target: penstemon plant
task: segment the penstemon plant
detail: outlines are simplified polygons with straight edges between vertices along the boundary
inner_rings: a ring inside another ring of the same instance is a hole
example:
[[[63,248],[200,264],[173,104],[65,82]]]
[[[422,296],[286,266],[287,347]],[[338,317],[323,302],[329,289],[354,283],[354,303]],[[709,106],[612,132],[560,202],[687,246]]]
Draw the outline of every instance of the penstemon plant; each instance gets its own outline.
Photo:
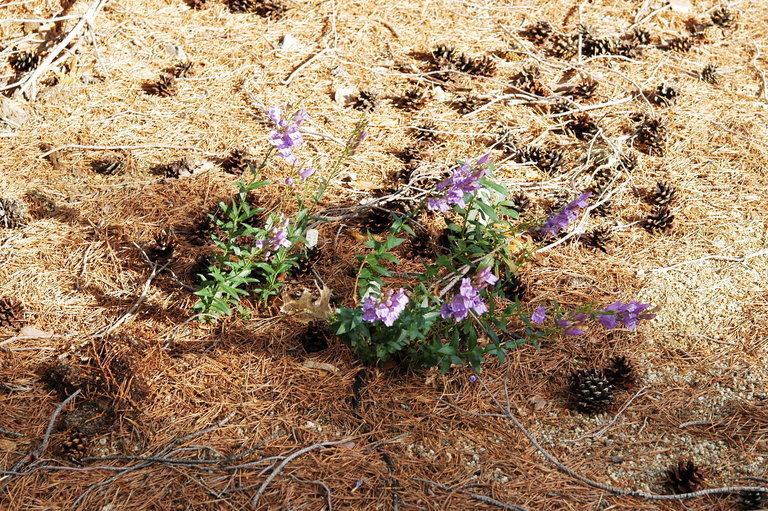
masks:
[[[201,277],[201,286],[195,293],[199,298],[193,309],[200,311],[202,319],[232,314],[233,307],[245,316],[249,312],[239,304],[244,296],[254,296],[262,305],[279,293],[283,285],[280,277],[297,265],[302,251],[307,244],[305,237],[308,223],[312,217],[312,210],[321,200],[329,184],[341,168],[343,162],[353,154],[367,134],[365,121],[360,119],[344,149],[329,172],[323,174],[317,173],[314,167],[301,165],[295,150],[304,142],[299,128],[309,117],[303,109],[296,110],[291,117],[284,116],[281,108],[275,106],[268,109],[267,114],[275,127],[268,137],[271,146],[258,168],[251,165],[248,180],[241,179],[236,182],[238,192],[229,203],[219,203],[223,218],[208,215],[223,235],[210,234],[217,249],[207,270]],[[285,193],[280,208],[268,216],[263,227],[257,225],[265,209],[252,207],[248,200],[249,193],[271,182],[256,180],[276,153],[291,169],[291,175],[285,178]],[[296,213],[289,217],[283,211],[289,195],[296,200]],[[304,193],[296,193],[297,180],[304,183]]]
[[[362,306],[355,308],[341,308],[334,319],[337,334],[343,337],[363,361],[373,363],[394,359],[416,367],[438,366],[444,373],[453,365],[469,365],[477,372],[488,355],[504,360],[507,351],[527,342],[537,345],[540,340],[558,335],[581,335],[586,321],[596,321],[608,328],[615,328],[622,324],[633,330],[639,320],[655,317],[649,305],[636,302],[616,303],[603,309],[588,305],[569,312],[556,305],[548,312],[542,305],[530,316],[523,312],[521,303],[506,299],[502,281],[517,273],[521,265],[531,258],[533,251],[519,240],[525,232],[537,230],[545,234],[556,234],[566,229],[587,204],[589,193],[585,193],[538,225],[520,223],[505,188],[491,179],[494,168],[487,154],[475,162],[462,162],[451,171],[451,176],[439,183],[426,203],[429,209],[445,214],[448,227],[448,252],[429,263],[413,284],[398,288],[387,288],[385,280],[393,276],[387,266],[399,264],[399,260],[391,251],[405,240],[400,233],[414,235],[407,216],[394,223],[386,239],[380,242],[372,237],[365,244],[372,252],[359,258],[358,291]]]

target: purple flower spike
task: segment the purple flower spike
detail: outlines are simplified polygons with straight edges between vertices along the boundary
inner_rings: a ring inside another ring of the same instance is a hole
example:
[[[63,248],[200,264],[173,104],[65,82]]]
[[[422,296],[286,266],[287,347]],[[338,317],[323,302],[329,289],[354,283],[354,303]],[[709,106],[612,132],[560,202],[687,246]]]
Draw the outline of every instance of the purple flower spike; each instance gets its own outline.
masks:
[[[580,195],[573,201],[557,212],[550,215],[544,225],[540,230],[546,234],[554,235],[566,229],[570,223],[578,217],[579,210],[587,206],[587,200],[590,196],[592,192],[585,192]]]
[[[270,245],[270,253],[276,251],[282,247],[289,248],[292,244],[288,237],[287,227],[289,223],[289,219],[286,218],[279,224],[273,226],[267,236],[268,241]]]
[[[486,287],[494,285],[498,281],[498,277],[492,273],[490,265],[479,271],[474,277],[473,282],[474,286],[478,289],[482,289]]]
[[[443,319],[453,318],[456,322],[460,322],[468,316],[470,310],[474,310],[480,316],[489,310],[478,291],[482,288],[473,286],[471,278],[463,278],[461,282],[460,291],[451,301],[444,304],[441,310],[441,315]]]
[[[291,165],[295,165],[298,160],[293,152],[295,148],[303,143],[303,138],[299,130],[299,126],[309,118],[305,110],[301,109],[295,113],[290,122],[283,118],[283,114],[282,110],[278,105],[268,108],[267,113],[277,129],[273,130],[269,136],[269,141],[277,148],[280,155],[285,161]]]
[[[571,336],[577,336],[582,335],[586,332],[580,328],[575,324],[571,321],[567,320],[560,320],[556,322],[557,326],[563,329],[563,334]]]
[[[630,330],[634,330],[640,319],[652,319],[657,316],[653,312],[644,312],[651,307],[651,304],[644,304],[633,300],[623,304],[620,300],[608,306],[603,310],[596,313],[596,320],[606,328],[611,329],[615,328],[622,324]]]
[[[546,308],[540,304],[534,312],[531,317],[531,321],[537,324],[542,324],[546,317]]]
[[[471,194],[481,188],[480,180],[488,171],[487,166],[490,156],[487,154],[482,157],[472,166],[466,162],[453,170],[451,176],[436,185],[436,190],[441,193],[436,197],[428,198],[428,208],[432,210],[448,211],[451,205],[458,205],[465,208],[466,203],[465,199],[467,195]]]
[[[369,296],[364,300],[362,307],[364,321],[373,322],[381,320],[385,325],[389,327],[393,325],[405,308],[410,299],[405,295],[404,288],[397,290],[390,290],[385,293],[379,299]]]

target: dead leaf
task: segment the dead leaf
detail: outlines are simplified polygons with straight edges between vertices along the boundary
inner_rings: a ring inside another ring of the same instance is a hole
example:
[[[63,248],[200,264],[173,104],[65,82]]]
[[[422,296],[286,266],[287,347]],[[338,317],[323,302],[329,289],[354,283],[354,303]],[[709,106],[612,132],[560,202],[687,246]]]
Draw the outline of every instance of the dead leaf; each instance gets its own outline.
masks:
[[[547,407],[548,403],[546,399],[542,397],[537,395],[529,399],[529,403],[533,405],[535,411],[540,411]]]
[[[674,11],[682,13],[691,13],[693,9],[692,4],[690,0],[669,0],[669,4]]]
[[[330,305],[331,289],[326,286],[324,286],[320,293],[319,298],[315,299],[309,291],[305,289],[297,300],[292,298],[288,292],[283,292],[283,305],[280,310],[286,314],[291,314],[301,321],[308,323],[313,320],[326,320],[331,316],[333,312]]]
[[[341,370],[335,366],[330,364],[318,362],[311,360],[305,360],[302,365],[307,368],[312,369],[318,369],[330,372],[336,374]]]
[[[13,441],[5,439],[0,439],[0,451],[7,452],[14,452],[17,447],[17,443]]]
[[[352,441],[348,441],[350,442],[344,442],[338,445],[340,446],[340,447],[348,449],[354,449],[356,445],[356,443]]]
[[[21,127],[28,119],[29,115],[20,104],[8,98],[1,97],[0,100],[0,121],[4,122],[14,129]]]

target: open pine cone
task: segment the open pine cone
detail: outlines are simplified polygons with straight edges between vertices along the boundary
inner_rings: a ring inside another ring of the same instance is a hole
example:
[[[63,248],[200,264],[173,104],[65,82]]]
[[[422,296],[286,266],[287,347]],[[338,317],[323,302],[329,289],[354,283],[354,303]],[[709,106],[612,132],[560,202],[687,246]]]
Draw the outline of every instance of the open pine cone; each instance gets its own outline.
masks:
[[[0,328],[7,327],[13,330],[20,330],[25,324],[25,310],[21,301],[17,298],[13,297],[4,296],[0,298]]]

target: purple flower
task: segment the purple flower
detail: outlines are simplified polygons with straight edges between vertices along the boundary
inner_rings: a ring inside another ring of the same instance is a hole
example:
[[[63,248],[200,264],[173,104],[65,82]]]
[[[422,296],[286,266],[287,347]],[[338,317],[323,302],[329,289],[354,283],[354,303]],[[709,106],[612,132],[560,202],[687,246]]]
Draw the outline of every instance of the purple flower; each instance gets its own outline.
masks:
[[[444,304],[441,308],[441,315],[443,319],[453,318],[457,322],[464,320],[472,309],[480,316],[489,310],[479,294],[481,288],[473,286],[471,278],[463,278],[461,282],[460,291],[451,301]]]
[[[385,293],[379,299],[369,296],[363,301],[362,307],[364,320],[370,322],[374,322],[379,320],[383,321],[385,325],[389,327],[393,325],[407,305],[409,300],[405,293],[403,287],[398,290],[390,290]]]
[[[590,196],[592,192],[585,192],[580,195],[573,201],[557,212],[550,215],[544,225],[540,230],[546,234],[554,235],[566,229],[570,223],[578,217],[579,210],[587,207],[587,200]]]
[[[273,106],[268,109],[267,113],[270,118],[277,128],[270,133],[269,137],[269,141],[277,148],[280,155],[286,162],[292,165],[296,164],[298,160],[293,152],[295,148],[303,143],[303,138],[299,130],[299,126],[309,118],[304,109],[298,110],[290,121],[284,118],[282,110],[279,106]]]
[[[498,277],[491,272],[491,267],[489,266],[484,268],[474,275],[473,282],[474,286],[478,289],[482,289],[488,286],[492,286],[498,281]]]
[[[653,312],[644,312],[651,307],[651,304],[645,304],[635,301],[630,301],[624,304],[619,300],[596,313],[596,320],[606,328],[611,329],[618,327],[620,323],[627,327],[630,330],[634,330],[640,319],[652,319],[656,316]]]
[[[546,317],[546,308],[540,304],[531,316],[531,321],[537,324],[542,324]]]
[[[458,205],[462,207],[466,206],[465,197],[481,188],[480,180],[488,171],[486,164],[491,156],[487,154],[482,157],[472,166],[466,162],[453,170],[451,176],[436,185],[436,190],[442,194],[428,199],[428,209],[445,212],[449,210],[451,205]]]
[[[478,378],[474,375],[470,375],[468,379],[469,383],[471,383],[473,384],[477,382]]]
[[[360,132],[352,136],[347,142],[347,146],[350,155],[354,155],[365,138],[367,137],[368,133],[366,130],[361,130]]]
[[[278,224],[274,225],[267,234],[267,241],[269,244],[269,250],[267,253],[267,257],[273,252],[282,247],[286,248],[291,247],[292,243],[288,238],[288,234],[287,227],[289,223],[289,219],[285,218]]]
[[[293,186],[295,183],[294,179],[291,177],[287,177],[285,180],[285,184],[289,186]]]
[[[316,171],[315,167],[308,167],[303,169],[299,172],[299,176],[303,179],[307,179],[315,173]]]
[[[557,326],[563,329],[563,333],[566,335],[573,336],[584,335],[585,331],[572,321],[568,320],[558,320],[556,323]]]

